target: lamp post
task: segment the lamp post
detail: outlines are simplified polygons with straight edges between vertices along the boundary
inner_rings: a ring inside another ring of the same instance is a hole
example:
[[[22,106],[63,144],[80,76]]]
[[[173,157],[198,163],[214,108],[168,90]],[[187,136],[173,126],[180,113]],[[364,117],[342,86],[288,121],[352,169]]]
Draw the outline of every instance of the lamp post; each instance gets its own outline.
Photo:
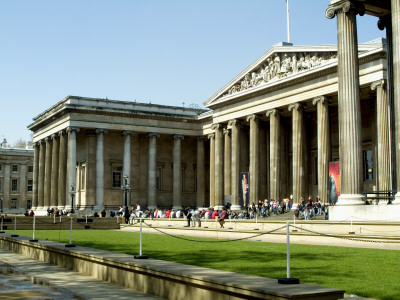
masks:
[[[130,190],[129,179],[129,178],[126,174],[124,177],[124,182],[122,186],[121,187],[122,191],[123,190],[125,206],[126,208],[128,205],[128,194]]]
[[[74,205],[75,189],[75,185],[71,184],[70,194],[71,198],[71,209],[70,213],[73,214],[74,212]]]

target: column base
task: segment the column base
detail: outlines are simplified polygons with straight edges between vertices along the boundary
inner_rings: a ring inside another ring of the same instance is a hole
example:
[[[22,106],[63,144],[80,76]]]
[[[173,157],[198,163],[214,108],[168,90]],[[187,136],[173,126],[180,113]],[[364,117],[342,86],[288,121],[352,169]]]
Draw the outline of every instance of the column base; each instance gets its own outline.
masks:
[[[239,205],[231,205],[231,206],[230,210],[233,211],[241,211],[241,206]]]
[[[400,204],[400,192],[397,192],[395,196],[395,198],[392,202],[392,204]]]
[[[150,205],[146,207],[148,208],[146,209],[152,210],[150,209],[155,209],[158,207],[154,205]]]
[[[176,211],[183,208],[181,207],[183,206],[173,206],[172,210],[173,209]]]
[[[215,205],[214,208],[214,210],[222,210],[224,206],[222,205]]]
[[[355,205],[365,205],[365,198],[363,195],[359,194],[341,194],[338,199],[337,203],[335,204],[336,206]]]

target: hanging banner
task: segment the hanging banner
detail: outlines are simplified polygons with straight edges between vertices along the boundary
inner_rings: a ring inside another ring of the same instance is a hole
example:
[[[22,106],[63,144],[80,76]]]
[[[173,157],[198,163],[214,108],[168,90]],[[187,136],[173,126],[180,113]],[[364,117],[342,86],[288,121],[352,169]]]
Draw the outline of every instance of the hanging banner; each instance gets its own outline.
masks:
[[[329,165],[329,184],[328,188],[329,194],[329,202],[331,205],[335,205],[340,195],[340,164],[339,160],[334,162],[330,162]]]
[[[244,208],[249,204],[249,172],[242,172],[241,174],[240,172],[239,183],[240,203],[241,207]]]

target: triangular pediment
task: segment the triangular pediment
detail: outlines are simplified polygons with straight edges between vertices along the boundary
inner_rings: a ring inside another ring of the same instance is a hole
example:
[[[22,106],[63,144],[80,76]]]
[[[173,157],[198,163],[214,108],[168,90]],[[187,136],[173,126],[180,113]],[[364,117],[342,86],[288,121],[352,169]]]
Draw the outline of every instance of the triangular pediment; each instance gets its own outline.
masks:
[[[269,50],[239,74],[232,80],[204,103],[205,107],[209,108],[218,103],[228,101],[232,98],[236,98],[262,89],[283,80],[287,80],[291,78],[297,78],[308,72],[325,66],[337,64],[337,49],[336,45],[313,46],[292,46],[291,44],[281,43],[280,45],[276,45]],[[377,47],[377,43],[359,44],[359,55]]]

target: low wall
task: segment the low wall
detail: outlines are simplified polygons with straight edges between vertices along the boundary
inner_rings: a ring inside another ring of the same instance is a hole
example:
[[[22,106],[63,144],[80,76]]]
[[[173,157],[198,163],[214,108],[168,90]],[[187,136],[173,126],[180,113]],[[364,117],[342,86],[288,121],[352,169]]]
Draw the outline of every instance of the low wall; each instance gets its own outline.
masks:
[[[151,259],[135,259],[130,255],[111,252],[82,247],[66,248],[64,244],[48,241],[30,242],[28,237],[13,238],[8,234],[0,234],[0,247],[38,260],[46,262],[106,281],[112,282],[128,288],[169,299],[219,299],[301,299],[322,299],[326,300],[343,298],[345,291],[335,289],[303,284],[286,285],[278,284],[276,279],[272,279],[204,268],[157,260]]]
[[[348,220],[359,221],[377,221],[400,222],[400,205],[352,205],[350,206],[329,206],[329,220],[336,221]]]

